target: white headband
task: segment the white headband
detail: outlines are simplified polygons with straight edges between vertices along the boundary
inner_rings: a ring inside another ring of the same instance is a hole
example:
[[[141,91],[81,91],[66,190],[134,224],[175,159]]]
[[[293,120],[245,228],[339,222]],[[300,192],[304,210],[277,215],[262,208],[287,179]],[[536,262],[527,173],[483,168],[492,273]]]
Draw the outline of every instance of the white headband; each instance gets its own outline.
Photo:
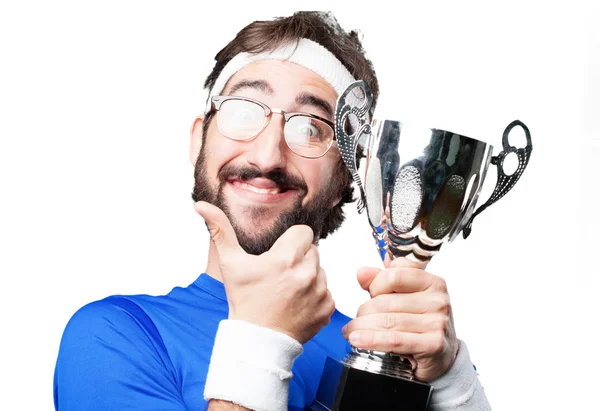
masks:
[[[233,75],[251,62],[263,60],[275,60],[288,61],[299,65],[309,69],[324,78],[334,89],[340,96],[348,85],[355,81],[354,77],[334,55],[324,47],[317,43],[308,39],[303,38],[299,40],[297,48],[295,44],[289,44],[270,52],[255,54],[245,53],[241,53],[232,58],[223,69],[216,81],[206,101],[205,114],[209,112],[211,108],[211,100],[213,96],[218,95],[222,92],[226,84]]]

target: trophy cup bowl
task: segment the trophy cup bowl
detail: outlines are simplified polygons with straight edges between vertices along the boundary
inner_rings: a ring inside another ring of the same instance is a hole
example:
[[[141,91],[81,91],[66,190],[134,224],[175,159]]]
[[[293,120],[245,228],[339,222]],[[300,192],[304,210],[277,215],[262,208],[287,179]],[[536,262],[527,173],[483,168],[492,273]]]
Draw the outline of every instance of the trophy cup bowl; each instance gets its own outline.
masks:
[[[493,147],[485,142],[444,130],[414,127],[394,120],[369,120],[369,113],[372,103],[372,92],[363,80],[351,84],[338,99],[335,122],[337,140],[343,160],[360,191],[360,197],[357,204],[359,212],[366,210],[377,248],[382,259],[404,257],[419,261],[428,261],[438,252],[444,243],[454,240],[461,230],[465,239],[469,236],[474,218],[508,192],[516,184],[528,164],[532,149],[530,132],[524,124],[517,120],[507,126],[502,137],[502,151],[496,156],[492,155]],[[414,411],[427,409],[432,390],[429,385],[414,380],[412,364],[407,358],[394,354],[354,348],[342,362],[327,358],[324,374],[329,380],[339,381],[334,388],[323,377],[313,410],[399,410]],[[477,201],[490,164],[497,165],[497,186],[488,200],[476,210]],[[525,132],[527,144],[523,149],[509,145],[508,136],[513,128],[518,126]],[[507,174],[504,169],[504,159],[511,153],[516,154],[519,164],[515,172]],[[361,176],[358,168],[360,157],[364,159]]]

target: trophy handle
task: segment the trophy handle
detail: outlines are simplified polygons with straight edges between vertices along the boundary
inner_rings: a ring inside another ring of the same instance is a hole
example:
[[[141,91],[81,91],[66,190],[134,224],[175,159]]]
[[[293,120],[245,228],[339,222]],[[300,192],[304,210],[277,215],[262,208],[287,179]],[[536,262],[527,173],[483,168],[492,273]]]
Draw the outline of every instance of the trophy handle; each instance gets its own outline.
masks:
[[[467,238],[471,232],[473,220],[478,215],[509,192],[520,178],[529,162],[532,150],[532,145],[530,131],[524,123],[516,119],[505,128],[503,135],[502,142],[503,150],[496,156],[492,157],[491,163],[497,166],[497,181],[496,186],[492,194],[486,203],[479,207],[466,224],[463,230],[463,238]],[[509,144],[508,138],[509,132],[516,126],[520,126],[524,131],[526,136],[527,144],[525,148],[517,148]],[[504,172],[503,163],[506,156],[511,153],[516,153],[518,158],[519,165],[517,169],[513,174],[509,175]]]
[[[365,81],[360,81],[352,82],[341,95],[338,99],[336,108],[335,129],[336,137],[340,150],[342,158],[360,192],[360,197],[357,203],[357,208],[359,213],[363,212],[366,205],[366,194],[358,172],[358,165],[356,159],[356,155],[359,145],[359,141],[363,134],[371,134],[371,127],[368,113],[373,101],[373,96],[372,91]],[[363,97],[358,97],[353,92],[358,88],[362,89]]]

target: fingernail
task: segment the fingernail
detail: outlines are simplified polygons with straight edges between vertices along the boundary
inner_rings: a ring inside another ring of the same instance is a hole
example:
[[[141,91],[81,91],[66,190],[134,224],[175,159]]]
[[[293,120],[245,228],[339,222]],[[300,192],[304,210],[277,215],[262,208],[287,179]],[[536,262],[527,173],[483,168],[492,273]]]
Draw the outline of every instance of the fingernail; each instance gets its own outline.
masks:
[[[355,331],[350,334],[349,339],[350,344],[354,345],[355,347],[360,341],[360,332]]]
[[[341,330],[342,334],[342,335],[346,335],[347,327],[348,329],[347,325],[344,325]]]

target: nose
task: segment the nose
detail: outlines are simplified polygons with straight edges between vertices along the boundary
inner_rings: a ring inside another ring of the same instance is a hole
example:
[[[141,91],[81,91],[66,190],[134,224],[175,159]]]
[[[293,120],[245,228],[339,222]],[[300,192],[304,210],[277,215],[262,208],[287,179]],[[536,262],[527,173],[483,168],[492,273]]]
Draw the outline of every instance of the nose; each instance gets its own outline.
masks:
[[[251,143],[248,159],[249,163],[257,167],[265,173],[275,169],[283,169],[286,164],[286,155],[287,147],[284,136],[284,120],[280,114],[273,113],[268,120],[268,124],[263,130]]]

